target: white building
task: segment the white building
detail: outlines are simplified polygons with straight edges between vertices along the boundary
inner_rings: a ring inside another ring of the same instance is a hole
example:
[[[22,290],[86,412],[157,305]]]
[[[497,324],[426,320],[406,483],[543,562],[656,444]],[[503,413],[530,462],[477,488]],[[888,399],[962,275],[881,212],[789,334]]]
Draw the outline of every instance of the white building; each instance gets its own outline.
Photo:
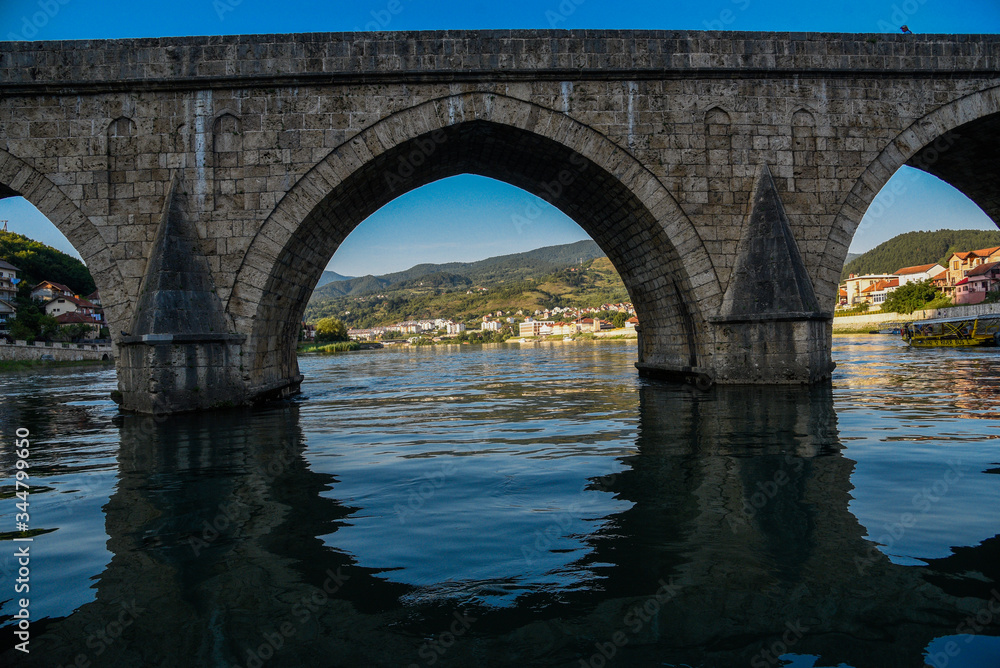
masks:
[[[871,301],[865,298],[866,294],[870,294],[873,291],[868,289],[881,282],[887,282],[898,278],[892,274],[887,275],[868,275],[860,276],[852,275],[846,280],[847,305],[852,306],[856,305],[863,301]]]
[[[458,334],[465,331],[466,327],[464,323],[458,323],[448,322],[447,325],[447,334]]]
[[[936,263],[909,267],[905,267],[897,270],[893,273],[899,277],[899,287],[911,282],[918,282],[935,278],[940,274],[946,272],[946,268]]]

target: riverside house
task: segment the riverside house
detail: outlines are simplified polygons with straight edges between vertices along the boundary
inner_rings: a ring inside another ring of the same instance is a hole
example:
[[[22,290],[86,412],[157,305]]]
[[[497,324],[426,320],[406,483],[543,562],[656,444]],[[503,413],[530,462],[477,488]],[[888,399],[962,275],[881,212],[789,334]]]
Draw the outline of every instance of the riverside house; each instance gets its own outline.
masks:
[[[954,286],[954,304],[977,304],[983,302],[988,292],[1000,286],[1000,261],[996,261],[979,265],[973,269],[967,271],[967,275]]]

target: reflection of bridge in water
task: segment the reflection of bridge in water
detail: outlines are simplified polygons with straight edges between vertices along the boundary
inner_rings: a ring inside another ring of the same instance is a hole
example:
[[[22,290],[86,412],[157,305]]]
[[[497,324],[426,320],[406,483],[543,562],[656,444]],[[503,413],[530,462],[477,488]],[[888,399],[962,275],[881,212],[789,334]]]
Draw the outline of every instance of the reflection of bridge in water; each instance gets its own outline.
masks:
[[[783,642],[794,652],[821,656],[818,665],[915,666],[932,638],[958,633],[964,620],[985,608],[1000,577],[997,537],[920,567],[894,565],[875,547],[849,509],[853,462],[842,455],[830,389],[790,390],[718,388],[704,395],[650,385],[641,389],[641,416],[636,451],[620,474],[590,480],[590,485],[634,504],[628,510],[610,516],[585,540],[589,550],[572,565],[585,581],[570,591],[534,592],[506,608],[479,609],[421,595],[334,547],[337,532],[357,510],[335,500],[337,479],[309,470],[296,405],[259,412],[165,420],[126,417],[122,425],[119,484],[104,510],[112,559],[96,583],[96,599],[66,617],[39,624],[29,659],[39,665],[69,665],[82,655],[94,665],[248,665],[249,649],[279,665],[428,665],[432,655],[436,665],[581,665],[603,648],[624,666],[682,662],[710,666],[748,662]],[[424,643],[451,628],[457,636],[442,656]],[[1000,635],[1000,626],[993,619],[983,632]],[[100,633],[118,632],[122,637],[106,643]]]

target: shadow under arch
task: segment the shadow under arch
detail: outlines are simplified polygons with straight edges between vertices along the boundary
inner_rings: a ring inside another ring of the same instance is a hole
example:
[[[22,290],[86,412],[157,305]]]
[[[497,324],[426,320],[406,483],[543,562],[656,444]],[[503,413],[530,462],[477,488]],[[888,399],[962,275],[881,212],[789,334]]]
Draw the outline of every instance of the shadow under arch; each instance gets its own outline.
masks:
[[[126,314],[130,311],[127,294],[121,274],[108,246],[93,223],[59,187],[20,158],[0,148],[0,199],[20,195],[38,209],[67,239],[79,253],[91,274],[101,294],[103,304],[111,332],[118,332]]]
[[[298,369],[294,346],[305,304],[330,257],[350,231],[377,209],[404,193],[437,180],[466,172],[507,182],[549,201],[580,225],[602,248],[621,275],[643,326],[639,360],[671,368],[706,366],[712,336],[704,315],[722,300],[718,279],[698,233],[662,184],[632,156],[596,131],[561,114],[522,101],[490,93],[474,93],[435,100],[394,114],[350,139],[302,178],[278,205],[251,244],[227,307],[241,329],[252,332],[247,344],[259,393],[297,382]]]
[[[823,277],[815,286],[820,303],[834,303],[840,278],[839,268],[843,265],[852,239],[865,213],[878,193],[898,170],[905,165],[930,173],[954,187],[972,200],[1000,227],[1000,172],[995,158],[1000,151],[1000,86],[972,93],[949,103],[914,121],[894,138],[868,166],[855,183],[838,213],[826,245],[825,255],[837,261],[824,265]]]

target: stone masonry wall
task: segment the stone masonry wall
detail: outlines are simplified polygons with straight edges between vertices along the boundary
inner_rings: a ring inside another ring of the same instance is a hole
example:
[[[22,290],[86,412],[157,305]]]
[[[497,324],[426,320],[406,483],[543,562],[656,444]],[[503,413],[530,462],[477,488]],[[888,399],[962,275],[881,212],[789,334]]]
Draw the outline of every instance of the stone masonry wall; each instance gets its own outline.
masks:
[[[757,171],[768,165],[820,304],[831,311],[843,258],[870,200],[898,168],[955,127],[1000,113],[1000,35],[883,35],[638,31],[449,31],[410,33],[273,35],[37,43],[0,43],[0,195],[23,194],[55,222],[94,270],[116,338],[128,325],[173,175],[181,171],[197,221],[198,251],[205,255],[220,299],[238,328],[250,328],[247,350],[286,345],[270,320],[256,318],[290,265],[308,273],[318,261],[302,249],[310,216],[337,185],[395,147],[446,126],[486,119],[501,126],[528,128],[588,158],[622,184],[663,227],[667,242],[623,230],[615,242],[619,272],[638,277],[629,288],[651,304],[672,304],[669,314],[639,313],[649,351],[696,330],[699,364],[709,364],[718,344],[708,320],[717,314],[730,279]],[[527,163],[510,178],[529,190],[545,186]],[[403,160],[379,167],[383,178],[407,167]],[[588,234],[616,238],[585,220]],[[313,245],[331,254],[335,247],[318,238]],[[655,266],[670,267],[671,281]],[[289,297],[306,298],[298,288]]]

